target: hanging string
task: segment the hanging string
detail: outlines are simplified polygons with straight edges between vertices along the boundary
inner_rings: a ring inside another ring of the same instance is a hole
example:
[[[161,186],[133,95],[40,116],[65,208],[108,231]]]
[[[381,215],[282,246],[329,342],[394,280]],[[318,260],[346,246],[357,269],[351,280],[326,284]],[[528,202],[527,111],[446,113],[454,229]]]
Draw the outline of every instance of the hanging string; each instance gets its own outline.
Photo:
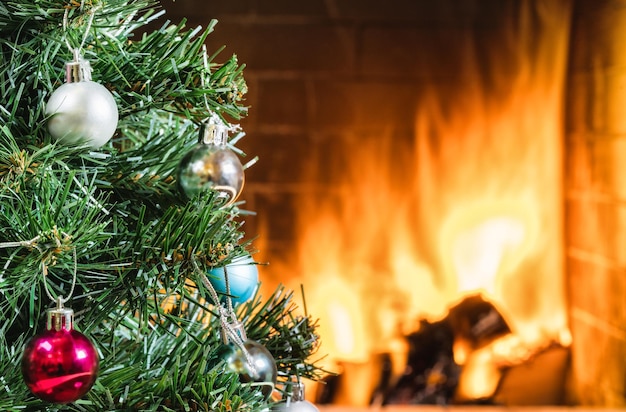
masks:
[[[216,113],[212,110],[207,97],[207,93],[204,93],[203,96],[205,107],[209,115],[204,121],[209,127],[213,126],[212,140],[204,143],[212,143],[223,147],[227,145],[228,141],[228,132],[232,133],[240,131],[241,129],[240,125],[227,123]],[[207,49],[205,43],[202,46],[202,59],[204,71],[200,77],[200,84],[204,90],[207,86],[205,77],[210,75],[210,69]]]
[[[43,261],[41,262],[42,268],[42,273],[44,288],[45,291],[50,300],[64,304],[70,299],[74,292],[77,278],[77,258],[76,249],[73,247],[73,261],[74,265],[70,290],[66,297],[60,296],[55,298],[51,292],[47,282],[48,270],[48,265]],[[0,248],[13,248],[20,247],[35,248],[41,253],[42,251],[38,244],[39,240],[41,239],[41,235],[38,235],[31,239],[24,241],[4,242],[0,242]],[[56,239],[56,246],[59,247],[61,246],[59,239]],[[62,232],[63,236],[68,236],[67,234]]]
[[[200,78],[202,88],[205,89],[206,87],[205,80],[205,76],[210,75],[210,69],[208,61],[208,56],[207,51],[206,44],[202,44],[202,50],[203,66],[205,71]],[[206,92],[203,96],[205,107],[208,113],[212,113],[208,100]]]
[[[77,48],[72,47],[69,41],[67,36],[64,35],[64,39],[67,47],[74,56],[75,61],[79,61],[80,53],[85,44],[93,23],[95,12],[100,6],[97,6],[86,12],[89,14],[89,18],[82,40],[80,44]],[[68,28],[69,22],[69,7],[66,7],[63,18],[63,28],[65,34]],[[80,6],[80,10],[83,11],[84,7],[85,0],[83,0]]]
[[[210,116],[205,119],[204,122],[206,130],[203,143],[208,144],[224,145],[227,143],[225,127],[220,127],[218,116],[211,110],[206,93],[204,93],[203,98],[205,107]],[[203,89],[206,89],[205,76],[210,76],[210,70],[206,45],[202,44],[202,58],[204,71],[200,77],[200,82]]]
[[[227,298],[228,305],[225,308],[220,302],[219,295],[207,277],[200,268],[194,256],[191,259],[194,270],[198,275],[203,284],[208,290],[211,299],[219,309],[218,314],[220,318],[220,322],[227,335],[228,339],[239,346],[243,345],[243,343],[247,338],[243,329],[239,330],[241,322],[237,320],[230,298]],[[231,323],[230,319],[236,320]]]
[[[25,241],[5,242],[0,242],[0,248],[10,248],[21,247],[34,248],[38,248],[37,242],[38,242],[41,237],[39,234],[38,236],[37,236],[30,240]]]
[[[212,300],[217,308],[221,327],[223,334],[224,343],[233,342],[242,352],[251,371],[257,372],[251,357],[244,344],[247,339],[243,326],[237,318],[233,308],[231,299],[227,296],[227,307],[221,305],[219,296],[207,277],[200,268],[193,254],[191,260],[194,270],[199,277],[202,283],[207,289]],[[227,290],[227,294],[230,294],[228,283],[228,279],[226,270],[224,271]]]
[[[42,260],[42,270],[44,285],[44,289],[48,297],[53,301],[60,302],[58,303],[63,304],[70,300],[74,292],[75,287],[76,283],[77,273],[77,257],[76,250],[77,249],[73,248],[73,255],[74,265],[72,277],[71,287],[69,292],[65,298],[61,295],[55,298],[49,289],[47,280],[46,279],[48,275],[48,266]]]
[[[226,291],[227,299],[226,298],[229,313],[234,314],[234,309],[232,303],[230,288],[227,266],[223,266],[225,281],[225,287]]]

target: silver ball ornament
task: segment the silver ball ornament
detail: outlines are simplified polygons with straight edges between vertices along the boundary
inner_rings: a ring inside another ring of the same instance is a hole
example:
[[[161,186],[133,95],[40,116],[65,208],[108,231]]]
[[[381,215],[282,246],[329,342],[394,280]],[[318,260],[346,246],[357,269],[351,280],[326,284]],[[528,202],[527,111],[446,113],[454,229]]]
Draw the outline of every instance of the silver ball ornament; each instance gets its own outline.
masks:
[[[258,386],[265,397],[269,397],[275,386],[277,378],[277,368],[275,360],[269,351],[264,346],[253,340],[248,339],[243,343],[248,355],[247,357],[241,348],[233,344],[228,345],[229,349],[224,357],[226,364],[230,370],[239,374],[240,381],[244,383],[248,383],[252,386]]]
[[[62,85],[52,93],[46,105],[45,114],[49,117],[47,125],[49,131],[53,138],[67,145],[71,145],[83,143],[87,144],[93,148],[98,148],[108,142],[114,134],[118,124],[119,116],[116,103],[110,92],[100,84],[89,80],[67,83]]]
[[[244,184],[244,169],[237,155],[229,149],[215,144],[209,144],[199,143],[193,148],[181,159],[177,172],[177,181],[181,190],[189,199],[200,193],[211,189],[218,191],[223,205],[232,204],[242,192]]]
[[[305,400],[299,401],[288,401],[284,403],[281,403],[272,407],[272,412],[319,412],[319,410],[314,404],[310,402]]]
[[[306,400],[305,397],[304,384],[301,383],[297,383],[292,386],[292,392],[285,401],[275,404],[271,409],[272,412],[319,412],[319,409],[312,403]]]

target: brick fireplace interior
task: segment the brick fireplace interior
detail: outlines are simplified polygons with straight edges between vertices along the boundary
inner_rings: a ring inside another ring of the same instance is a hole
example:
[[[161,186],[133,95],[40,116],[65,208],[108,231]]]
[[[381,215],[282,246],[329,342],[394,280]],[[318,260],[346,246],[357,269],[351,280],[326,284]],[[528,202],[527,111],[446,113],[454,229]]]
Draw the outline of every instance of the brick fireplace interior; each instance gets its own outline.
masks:
[[[626,173],[620,168],[626,164],[626,1],[622,0],[396,0],[382,1],[370,0],[163,0],[168,17],[175,22],[186,16],[189,27],[219,21],[207,44],[211,52],[225,44],[224,58],[235,53],[246,66],[250,115],[241,122],[246,134],[239,147],[261,160],[246,172],[245,206],[258,214],[246,218],[245,231],[255,237],[256,260],[271,262],[260,271],[267,291],[280,283],[296,286],[315,276],[331,288],[342,291],[345,306],[353,305],[346,283],[334,283],[332,270],[346,270],[332,259],[337,255],[349,258],[365,277],[379,279],[368,286],[370,296],[383,296],[382,301],[372,301],[359,322],[369,324],[377,318],[396,321],[398,311],[413,313],[416,307],[438,308],[433,291],[451,287],[442,274],[464,259],[484,269],[489,262],[476,259],[480,247],[468,256],[461,253],[447,263],[439,258],[442,231],[455,226],[442,215],[472,208],[474,216],[492,213],[499,219],[491,223],[493,228],[510,227],[515,235],[518,222],[527,222],[525,239],[507,238],[497,263],[515,273],[522,270],[531,274],[523,281],[511,274],[505,305],[521,309],[520,325],[530,316],[543,316],[542,328],[565,325],[570,355],[564,404],[609,407],[626,407]],[[425,271],[412,280],[387,280],[389,267],[403,260],[418,260]],[[348,234],[338,232],[318,215],[338,211]],[[345,350],[357,358],[376,345],[359,346],[367,331]],[[543,289],[551,289],[552,304],[565,308],[561,317],[556,307],[534,301]],[[408,296],[421,301],[421,305],[394,302],[394,295],[401,302]],[[424,233],[412,236],[398,230],[400,225]],[[468,135],[483,133],[474,143],[464,143]],[[403,287],[422,290],[424,294],[404,293]],[[316,308],[314,289],[306,303]],[[472,197],[485,192],[491,203]],[[406,257],[412,247],[419,251],[418,257]],[[527,199],[546,202],[524,207]],[[383,221],[370,227],[363,218]],[[466,220],[456,225],[477,229]],[[503,124],[501,112],[514,120]],[[410,216],[398,225],[397,216]],[[522,158],[523,167],[510,166]],[[527,246],[529,235],[536,244]],[[308,224],[319,230],[311,234]]]

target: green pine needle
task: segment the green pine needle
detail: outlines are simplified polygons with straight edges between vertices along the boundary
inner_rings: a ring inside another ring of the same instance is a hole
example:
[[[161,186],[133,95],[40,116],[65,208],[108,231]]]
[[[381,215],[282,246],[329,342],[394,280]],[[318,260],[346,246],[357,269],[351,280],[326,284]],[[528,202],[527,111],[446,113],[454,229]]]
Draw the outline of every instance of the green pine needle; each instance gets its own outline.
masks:
[[[269,403],[254,386],[243,384],[221,359],[220,321],[192,261],[204,268],[222,266],[252,251],[251,241],[243,240],[241,203],[222,208],[211,190],[188,200],[180,194],[175,174],[182,157],[198,142],[198,124],[214,113],[227,122],[246,116],[244,68],[234,55],[221,60],[221,48],[204,57],[204,44],[217,22],[211,21],[207,27],[187,29],[184,21],[176,25],[163,20],[158,4],[151,0],[30,0],[0,2],[0,225],[3,235],[0,241],[0,411],[254,411],[267,409]],[[75,328],[93,340],[100,355],[100,374],[93,388],[81,400],[65,405],[49,405],[30,394],[20,374],[20,358],[27,340],[42,330],[46,311],[52,304],[46,292],[67,297],[73,286],[74,292],[68,304],[75,312]],[[73,49],[77,48],[91,64],[93,80],[104,85],[114,95],[120,115],[117,131],[109,143],[96,150],[80,145],[68,147],[54,141],[46,129],[45,102],[64,81],[64,64],[73,58]],[[319,379],[324,372],[310,359],[318,354],[319,340],[314,319],[300,313],[287,290],[281,287],[266,301],[259,295],[236,310],[250,337],[266,346],[277,360],[280,391],[291,378]],[[235,153],[244,156],[235,146],[242,132],[227,142]],[[78,258],[74,286],[74,252]],[[49,274],[43,277],[44,264]]]

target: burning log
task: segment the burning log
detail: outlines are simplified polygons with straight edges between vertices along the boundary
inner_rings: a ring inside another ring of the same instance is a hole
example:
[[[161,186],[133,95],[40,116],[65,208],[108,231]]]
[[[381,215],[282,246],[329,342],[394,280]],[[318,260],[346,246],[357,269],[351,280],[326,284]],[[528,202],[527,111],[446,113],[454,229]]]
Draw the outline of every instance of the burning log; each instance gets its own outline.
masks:
[[[406,337],[409,348],[406,365],[400,376],[392,376],[388,363],[382,362],[378,385],[371,396],[372,404],[434,404],[439,405],[458,404],[541,405],[562,404],[564,380],[569,358],[569,349],[555,342],[548,342],[540,347],[527,347],[513,332],[497,308],[480,295],[468,296],[450,309],[445,318],[435,322],[421,320],[419,329]],[[332,403],[335,389],[341,385],[342,374],[327,383],[323,397],[318,397],[318,403]]]
[[[475,350],[504,335],[510,333],[510,329],[505,320],[491,303],[487,302],[479,294],[466,298],[457,305],[451,308],[443,320],[433,323],[422,320],[418,331],[407,337],[410,347],[406,370],[395,386],[388,391],[384,403],[389,404],[447,404],[456,402],[459,384],[463,379],[463,366],[468,358]],[[482,402],[481,398],[472,400]]]
[[[453,398],[458,382],[461,369],[454,359],[453,352],[454,334],[449,322],[443,321],[433,323],[423,320],[420,324],[420,330],[406,337],[409,344],[409,352],[405,371],[394,386],[387,389],[383,397],[383,404],[447,404]]]

